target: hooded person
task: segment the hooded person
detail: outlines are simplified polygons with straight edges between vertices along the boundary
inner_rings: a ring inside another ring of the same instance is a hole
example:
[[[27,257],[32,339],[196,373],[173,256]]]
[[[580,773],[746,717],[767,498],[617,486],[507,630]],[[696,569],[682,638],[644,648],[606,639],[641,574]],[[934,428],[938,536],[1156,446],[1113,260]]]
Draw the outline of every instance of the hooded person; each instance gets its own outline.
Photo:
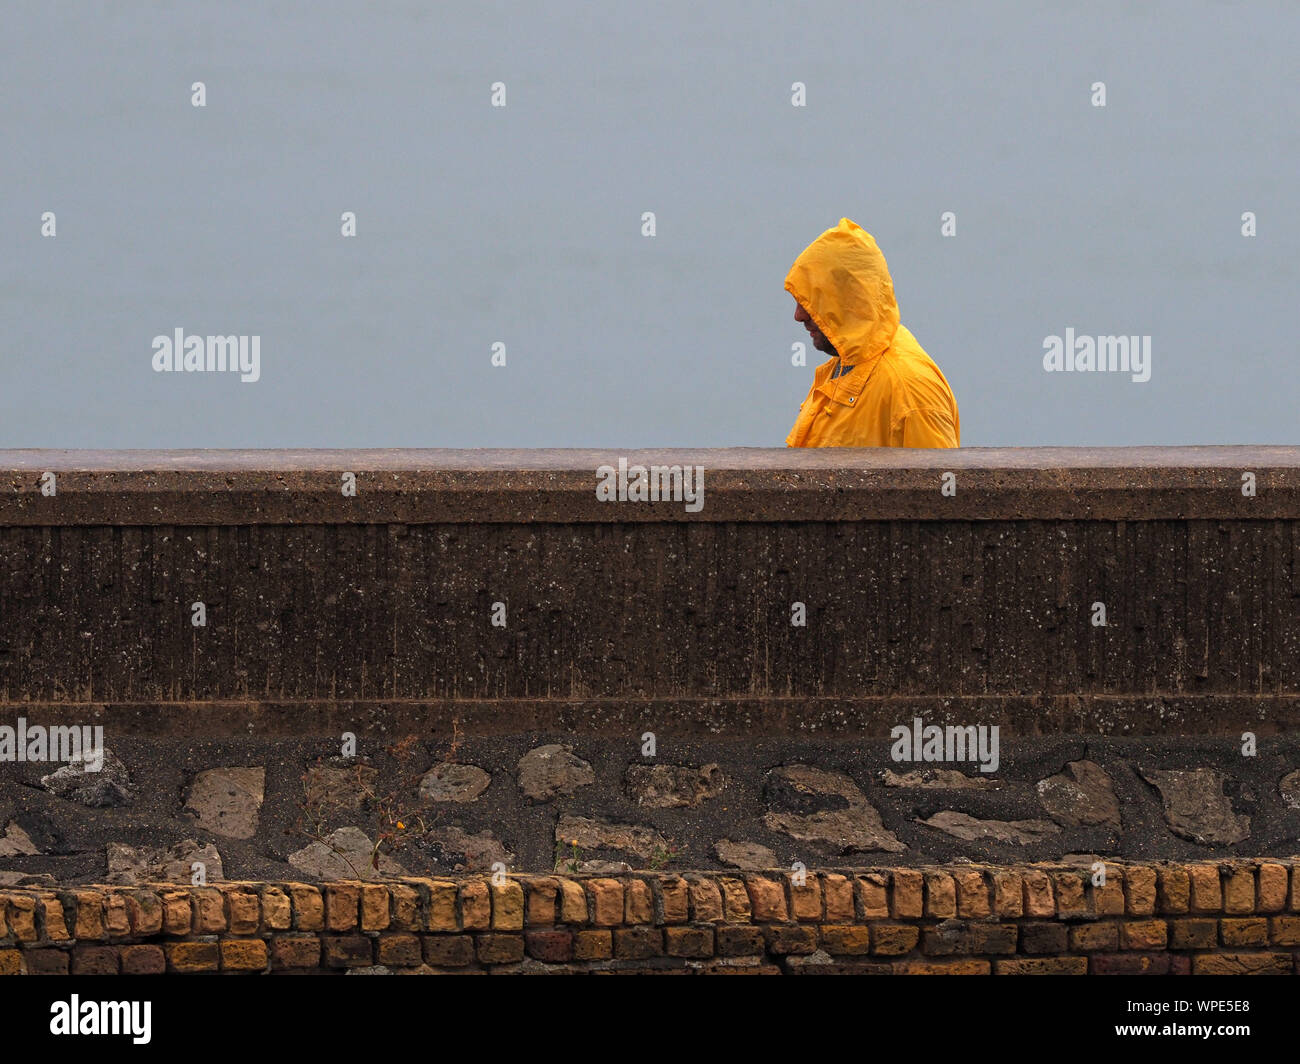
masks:
[[[816,348],[832,358],[816,368],[813,383],[786,442],[791,447],[847,446],[852,447],[885,446],[916,448],[955,448],[960,446],[958,407],[947,379],[902,323],[886,261],[872,236],[846,217],[836,227],[826,230],[797,257],[783,285],[796,301],[795,319],[805,324]]]

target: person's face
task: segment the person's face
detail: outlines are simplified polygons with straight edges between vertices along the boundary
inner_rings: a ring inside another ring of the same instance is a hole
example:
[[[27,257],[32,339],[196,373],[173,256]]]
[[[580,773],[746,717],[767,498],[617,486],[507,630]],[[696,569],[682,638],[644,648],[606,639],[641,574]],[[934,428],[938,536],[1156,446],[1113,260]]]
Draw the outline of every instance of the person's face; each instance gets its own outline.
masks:
[[[796,301],[796,310],[794,316],[795,320],[803,324],[809,334],[816,349],[834,357],[837,352],[825,335],[820,331],[806,310]]]

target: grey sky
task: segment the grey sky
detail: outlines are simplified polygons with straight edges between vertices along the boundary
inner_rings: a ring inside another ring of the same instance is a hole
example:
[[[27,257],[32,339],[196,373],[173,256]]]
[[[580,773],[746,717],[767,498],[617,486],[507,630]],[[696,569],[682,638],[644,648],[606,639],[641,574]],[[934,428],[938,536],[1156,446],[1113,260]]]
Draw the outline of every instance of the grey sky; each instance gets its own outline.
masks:
[[[4,3],[0,25],[0,447],[543,446],[781,446],[813,373],[790,365],[791,344],[806,338],[781,283],[796,254],[845,215],[875,235],[891,266],[903,320],[944,371],[960,404],[963,445],[1294,443],[1299,405],[1294,373],[1300,123],[1293,58],[1300,53],[1300,10],[1293,2],[1089,4],[1047,14],[1040,3],[755,5],[744,3],[569,4],[271,3]],[[175,331],[261,335],[261,379],[152,371],[152,337]],[[1043,340],[1070,327],[1080,334],[1150,334],[1152,375],[1044,373]],[[340,213],[357,212],[358,237],[340,236]],[[191,82],[206,82],[207,107],[190,106]],[[57,238],[40,236],[43,211],[57,213]],[[1257,213],[1258,236],[1241,236],[1241,212]],[[490,107],[492,82],[507,84],[507,107]],[[791,107],[792,82],[807,83],[807,107]],[[940,236],[942,212],[957,213],[957,236]],[[1092,82],[1106,82],[1107,107],[1090,105]],[[657,236],[640,235],[642,211],[656,212]],[[490,365],[492,342],[507,344],[507,367]]]

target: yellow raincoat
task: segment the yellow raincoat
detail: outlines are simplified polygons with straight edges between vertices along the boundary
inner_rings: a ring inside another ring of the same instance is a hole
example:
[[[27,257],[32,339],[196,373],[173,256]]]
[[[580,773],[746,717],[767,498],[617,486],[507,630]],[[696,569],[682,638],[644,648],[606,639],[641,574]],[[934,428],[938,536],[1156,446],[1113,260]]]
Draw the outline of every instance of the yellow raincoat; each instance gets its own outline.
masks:
[[[888,446],[918,448],[954,448],[960,445],[958,408],[947,379],[901,321],[886,261],[871,235],[847,218],[823,233],[798,256],[783,285],[800,304],[840,355],[816,368],[813,384],[786,442],[791,447],[844,446]]]

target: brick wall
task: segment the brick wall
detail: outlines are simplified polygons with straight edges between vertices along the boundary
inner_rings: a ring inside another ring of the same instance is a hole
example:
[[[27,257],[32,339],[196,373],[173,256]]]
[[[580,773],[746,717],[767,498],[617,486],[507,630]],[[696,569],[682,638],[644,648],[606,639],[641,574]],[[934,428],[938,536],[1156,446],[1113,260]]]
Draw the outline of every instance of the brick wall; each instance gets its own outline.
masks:
[[[1104,886],[1096,886],[1088,866],[978,866],[809,872],[802,886],[781,875],[704,873],[399,880],[385,883],[226,883],[216,887],[83,888],[69,891],[13,889],[0,893],[0,974],[285,973],[527,971],[867,974],[1291,974],[1300,966],[1300,866],[1287,860],[1219,863],[1107,864]]]

